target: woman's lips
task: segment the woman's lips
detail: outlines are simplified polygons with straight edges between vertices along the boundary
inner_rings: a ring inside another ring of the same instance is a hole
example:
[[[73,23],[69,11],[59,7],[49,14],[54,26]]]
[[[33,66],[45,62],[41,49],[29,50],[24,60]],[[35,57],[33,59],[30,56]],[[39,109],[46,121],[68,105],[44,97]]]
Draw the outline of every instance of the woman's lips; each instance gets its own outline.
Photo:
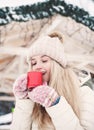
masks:
[[[41,70],[42,74],[44,75],[46,72],[46,70]]]

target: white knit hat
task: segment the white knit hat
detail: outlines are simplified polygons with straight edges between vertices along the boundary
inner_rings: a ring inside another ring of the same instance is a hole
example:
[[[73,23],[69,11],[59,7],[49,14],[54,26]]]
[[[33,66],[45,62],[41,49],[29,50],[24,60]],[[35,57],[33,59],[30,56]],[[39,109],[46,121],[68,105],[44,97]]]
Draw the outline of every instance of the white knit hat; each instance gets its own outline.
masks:
[[[36,55],[43,54],[41,55],[46,55],[58,62],[58,63],[64,67],[66,67],[67,61],[66,63],[66,58],[65,56],[63,42],[62,44],[58,37],[43,36],[41,37],[36,41],[35,41],[34,45],[33,43],[29,49],[29,52],[27,58],[27,62],[30,63],[31,57]]]

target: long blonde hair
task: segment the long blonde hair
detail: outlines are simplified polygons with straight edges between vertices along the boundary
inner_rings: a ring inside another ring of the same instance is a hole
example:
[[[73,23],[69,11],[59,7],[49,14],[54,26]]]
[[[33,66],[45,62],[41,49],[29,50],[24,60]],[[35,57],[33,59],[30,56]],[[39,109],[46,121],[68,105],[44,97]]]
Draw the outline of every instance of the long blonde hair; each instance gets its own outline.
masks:
[[[80,103],[79,98],[79,91],[80,83],[77,76],[73,70],[71,70],[73,69],[67,66],[66,68],[61,67],[59,64],[54,61],[53,60],[53,64],[52,67],[53,65],[51,72],[51,76],[50,83],[49,85],[55,89],[60,96],[64,96],[65,100],[66,99],[73,109],[75,113],[79,118],[80,116],[79,107]]]
[[[79,89],[80,83],[76,75],[71,68],[67,66],[64,68],[58,63],[56,61],[52,60],[51,69],[50,77],[49,86],[54,88],[60,96],[63,96],[65,98],[72,108],[74,112],[77,116],[79,119],[80,117],[80,113],[79,109],[80,103],[79,98],[80,100],[79,95]],[[32,115],[32,120],[37,122],[38,126],[38,130],[49,130],[47,129],[55,130],[54,124],[53,123],[50,117],[46,111],[45,108],[40,105],[36,103],[35,103]],[[62,35],[63,34],[59,33],[55,32],[56,33],[52,33],[48,36],[54,37],[58,37],[61,41],[62,42],[63,42]]]

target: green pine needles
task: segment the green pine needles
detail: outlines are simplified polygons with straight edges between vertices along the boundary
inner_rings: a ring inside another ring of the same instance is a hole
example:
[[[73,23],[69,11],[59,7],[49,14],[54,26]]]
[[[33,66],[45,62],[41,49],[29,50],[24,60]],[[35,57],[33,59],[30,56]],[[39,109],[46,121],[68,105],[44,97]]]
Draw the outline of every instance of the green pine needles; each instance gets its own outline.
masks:
[[[45,0],[45,2],[39,2],[35,4],[22,6],[16,7],[8,7],[0,8],[0,26],[5,25],[11,22],[12,21],[20,22],[24,21],[25,22],[30,20],[31,19],[39,19],[48,18],[56,14],[59,14],[63,16],[70,17],[76,21],[77,22],[84,24],[84,25],[89,27],[90,29],[94,31],[94,17],[90,17],[89,13],[83,9],[79,8],[78,6],[74,6],[71,4],[65,4],[67,3],[63,0]]]

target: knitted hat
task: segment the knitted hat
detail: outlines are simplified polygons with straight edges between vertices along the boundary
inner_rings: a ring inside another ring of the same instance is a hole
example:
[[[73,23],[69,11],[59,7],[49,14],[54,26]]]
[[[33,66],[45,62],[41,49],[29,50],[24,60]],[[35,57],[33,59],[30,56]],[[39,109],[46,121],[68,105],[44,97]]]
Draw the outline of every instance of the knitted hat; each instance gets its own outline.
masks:
[[[46,55],[53,59],[57,62],[64,67],[66,67],[66,63],[67,65],[64,51],[64,47],[63,45],[59,39],[58,37],[50,36],[46,35],[48,36],[43,36],[39,38],[39,39],[35,41],[33,45],[31,45],[30,49],[29,47],[29,52],[27,58],[27,62],[30,63],[31,57],[36,55],[43,54],[41,55]]]

